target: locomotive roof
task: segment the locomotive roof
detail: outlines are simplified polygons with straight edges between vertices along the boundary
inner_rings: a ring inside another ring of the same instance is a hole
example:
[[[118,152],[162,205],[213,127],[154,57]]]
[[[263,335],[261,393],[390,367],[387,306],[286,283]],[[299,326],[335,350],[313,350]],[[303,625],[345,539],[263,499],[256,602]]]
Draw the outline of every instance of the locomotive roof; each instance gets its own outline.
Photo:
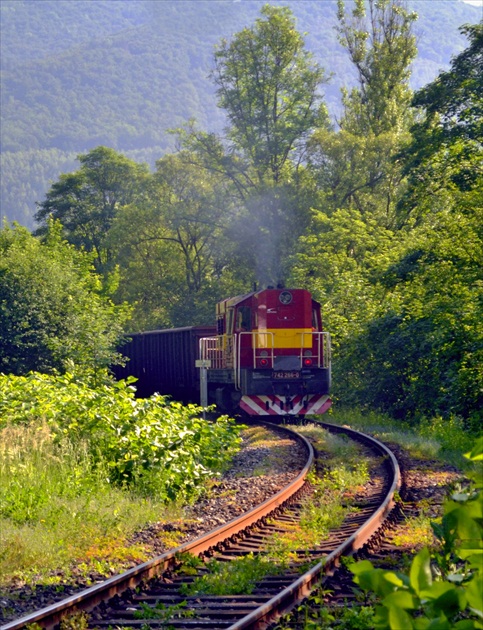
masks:
[[[267,291],[279,291],[277,292],[288,291],[292,292],[295,291],[306,291],[308,294],[309,292],[305,289],[285,288],[268,287],[255,291],[245,294],[229,298],[224,299],[218,304],[224,304],[231,307],[236,306],[242,302],[253,296],[261,294]]]
[[[216,326],[207,324],[207,325],[192,326],[182,327],[167,329],[158,329],[146,331],[142,331],[134,333],[126,333],[125,336],[128,337],[156,334],[165,333],[179,332],[196,331],[205,331],[210,332],[214,330]]]

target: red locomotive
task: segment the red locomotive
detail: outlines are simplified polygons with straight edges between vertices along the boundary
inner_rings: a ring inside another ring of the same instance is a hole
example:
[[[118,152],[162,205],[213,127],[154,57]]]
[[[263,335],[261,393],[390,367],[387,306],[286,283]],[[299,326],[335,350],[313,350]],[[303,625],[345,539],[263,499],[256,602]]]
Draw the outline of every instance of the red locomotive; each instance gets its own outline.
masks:
[[[208,387],[219,407],[228,409],[238,405],[250,415],[292,415],[321,414],[329,408],[331,402],[328,396],[331,378],[330,361],[330,334],[323,331],[319,302],[314,301],[309,292],[302,289],[267,289],[225,300],[217,305],[217,336],[201,339],[200,358],[208,362],[209,367],[207,375]]]
[[[119,350],[130,359],[125,368],[116,368],[115,373],[119,379],[133,374],[137,379],[138,396],[147,396],[155,392],[167,394],[185,402],[200,402],[200,396],[209,404],[215,403],[220,410],[232,412],[239,408],[251,415],[303,415],[324,413],[331,405],[329,394],[331,378],[329,333],[323,331],[319,302],[314,301],[309,292],[302,289],[280,289],[269,288],[221,301],[216,307],[217,327],[191,327],[154,331],[132,335],[129,343]]]

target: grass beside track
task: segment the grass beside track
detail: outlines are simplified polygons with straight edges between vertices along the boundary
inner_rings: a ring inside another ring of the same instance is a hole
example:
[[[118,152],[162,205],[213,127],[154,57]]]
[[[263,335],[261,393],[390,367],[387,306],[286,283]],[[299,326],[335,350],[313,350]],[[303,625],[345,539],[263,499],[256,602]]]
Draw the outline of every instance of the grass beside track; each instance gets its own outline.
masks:
[[[153,523],[183,523],[185,511],[182,505],[162,501],[136,493],[135,489],[118,487],[109,482],[109,469],[98,464],[94,468],[87,449],[80,443],[74,444],[66,440],[60,444],[54,440],[49,426],[45,423],[28,425],[7,425],[0,429],[0,588],[42,585],[64,585],[81,578],[89,582],[92,576],[107,577],[128,567],[134,562],[142,562],[152,557],[153,551],[149,544],[131,544],[132,535]],[[270,471],[271,466],[285,457],[292,443],[278,443],[271,432],[259,427],[247,427],[241,432],[246,447],[264,451],[265,456],[253,474],[262,476]],[[158,533],[168,547],[178,546],[183,533],[171,530]],[[212,487],[219,483],[214,474],[205,481],[204,495],[209,495]]]
[[[476,438],[466,429],[465,424],[460,418],[454,417],[446,418],[438,417],[430,419],[423,419],[416,423],[407,423],[395,420],[386,415],[372,411],[364,412],[357,409],[345,409],[341,407],[332,410],[320,419],[340,425],[347,425],[357,430],[370,434],[386,443],[396,443],[406,450],[411,456],[426,460],[437,460],[454,465],[462,470],[473,467],[463,455],[472,449]]]
[[[131,534],[151,521],[173,518],[174,508],[168,509],[154,499],[138,496],[132,491],[116,487],[109,483],[108,469],[92,468],[88,453],[82,447],[65,441],[62,445],[54,444],[48,425],[30,425],[7,426],[0,433],[0,555],[0,585],[38,582],[54,584],[67,581],[74,563],[77,571],[94,572],[107,575],[134,560],[141,562],[147,558],[147,551],[141,545],[127,547],[126,542]]]
[[[150,556],[150,549],[140,544],[133,546],[127,542],[133,533],[153,522],[173,521],[182,517],[182,508],[173,504],[169,506],[152,498],[142,497],[127,489],[116,487],[109,483],[109,471],[99,466],[92,467],[87,449],[80,443],[74,445],[66,440],[61,446],[53,441],[49,426],[40,423],[33,425],[6,425],[0,432],[0,586],[20,586],[24,584],[58,584],[59,588],[80,575],[90,576],[93,572],[105,577],[121,570],[133,562],[142,562]],[[338,424],[345,424],[374,435],[384,441],[397,443],[421,459],[440,459],[463,466],[463,454],[471,448],[474,438],[466,434],[461,424],[455,420],[445,422],[439,419],[422,423],[418,430],[378,414],[339,409],[321,419]],[[326,434],[323,450],[348,462],[347,444]],[[256,446],[269,446],[266,435],[251,427],[245,435]],[[326,526],[320,512],[309,509],[306,521],[314,527]],[[345,473],[336,467],[335,460],[331,463],[333,483],[342,484]],[[425,523],[414,523],[416,530],[428,531]],[[302,432],[308,433],[313,430],[307,426]]]
[[[324,416],[321,420],[340,425],[347,425],[352,428],[372,435],[386,443],[399,445],[406,454],[412,473],[422,487],[439,487],[442,492],[434,492],[435,502],[424,494],[414,504],[420,513],[408,518],[391,533],[389,540],[393,547],[400,549],[400,554],[390,552],[387,556],[379,558],[379,564],[388,570],[409,574],[415,554],[426,546],[436,558],[441,551],[441,541],[436,539],[431,523],[440,525],[443,509],[439,502],[442,495],[460,487],[467,488],[468,477],[482,480],[483,461],[479,460],[469,461],[464,455],[472,451],[478,437],[467,430],[463,421],[457,418],[442,418],[424,419],[414,424],[399,422],[379,413],[339,408]],[[399,625],[400,621],[392,620],[391,624],[381,625],[381,618],[376,619],[377,607],[381,602],[374,593],[358,590],[354,582],[355,602],[329,607],[326,598],[332,591],[319,588],[300,607],[279,621],[275,630],[361,630],[372,630],[376,627],[402,630],[411,627],[451,628],[456,627],[438,618],[419,620],[429,625]],[[467,609],[461,619],[469,614]],[[464,627],[479,627],[474,624]],[[439,610],[432,615],[438,617]],[[346,563],[351,565],[351,558]]]

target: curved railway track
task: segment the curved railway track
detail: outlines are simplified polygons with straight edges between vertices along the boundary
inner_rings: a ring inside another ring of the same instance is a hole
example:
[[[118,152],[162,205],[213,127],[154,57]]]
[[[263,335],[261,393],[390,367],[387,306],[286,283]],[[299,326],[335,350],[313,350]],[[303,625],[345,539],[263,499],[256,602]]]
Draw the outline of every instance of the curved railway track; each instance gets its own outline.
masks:
[[[63,617],[70,615],[75,611],[89,611],[89,628],[137,628],[142,626],[217,630],[223,628],[238,630],[250,628],[266,628],[270,622],[305,597],[321,578],[334,570],[340,557],[354,552],[362,547],[380,528],[394,505],[394,495],[400,486],[399,466],[392,452],[379,441],[353,430],[325,423],[320,424],[329,431],[346,434],[365,445],[380,456],[381,475],[378,482],[371,484],[371,496],[364,499],[357,512],[346,517],[341,528],[331,533],[330,538],[308,552],[317,564],[303,574],[292,572],[262,580],[251,595],[239,596],[180,596],[179,589],[182,584],[194,579],[179,576],[175,570],[180,554],[214,556],[223,561],[260,551],[269,537],[288,528],[299,519],[301,504],[301,498],[307,490],[306,478],[314,462],[314,451],[309,442],[301,436],[296,436],[304,442],[307,452],[307,461],[299,475],[286,487],[271,498],[247,513],[201,537],[57,603],[2,626],[0,630],[15,630],[36,623],[45,628],[55,628]],[[136,610],[157,607],[161,614],[139,620]],[[169,621],[163,620],[163,606],[170,607],[177,612]],[[276,427],[284,432],[288,429]]]

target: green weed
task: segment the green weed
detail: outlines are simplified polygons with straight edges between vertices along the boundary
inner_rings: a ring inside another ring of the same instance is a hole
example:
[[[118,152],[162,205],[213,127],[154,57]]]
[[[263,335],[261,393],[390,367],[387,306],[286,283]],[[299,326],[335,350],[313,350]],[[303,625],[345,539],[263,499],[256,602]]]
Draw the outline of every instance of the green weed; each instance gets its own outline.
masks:
[[[431,546],[435,541],[430,518],[422,515],[409,518],[401,525],[396,529],[395,533],[391,534],[391,540],[394,545],[398,546],[415,548],[423,546]]]
[[[463,420],[454,416],[447,418],[438,417],[430,419],[424,418],[407,423],[395,420],[384,414],[372,411],[363,411],[356,409],[341,409],[332,409],[331,422],[341,425],[348,425],[358,430],[365,431],[384,441],[398,444],[407,450],[412,456],[428,460],[437,459],[451,463],[464,470],[473,466],[464,457],[464,453],[471,449],[475,436],[470,434],[467,430]]]
[[[258,582],[268,575],[277,575],[283,570],[279,565],[266,557],[259,555],[249,554],[229,563],[212,560],[207,565],[208,573],[195,579],[191,585],[184,585],[181,590],[184,595],[207,594],[216,595],[239,594],[250,594]]]
[[[55,376],[33,373],[26,377],[0,376],[0,576],[0,584],[8,584],[13,578],[32,582],[49,580],[52,570],[68,573],[71,566],[87,574],[94,570],[104,574],[123,569],[128,563],[145,560],[150,549],[129,544],[128,538],[136,531],[172,512],[172,506],[193,501],[203,491],[205,482],[222,470],[239,445],[238,430],[226,416],[216,423],[203,421],[198,415],[199,407],[170,404],[162,397],[156,396],[146,400],[135,400],[133,390],[125,383],[102,383],[96,390],[76,380],[73,375]]]
[[[60,623],[60,630],[86,630],[89,626],[89,618],[87,613],[83,612],[76,612],[62,619]]]
[[[187,609],[187,601],[183,601],[178,604],[167,606],[158,601],[153,607],[141,601],[139,610],[135,611],[133,615],[135,619],[155,619],[159,621],[169,621],[175,619],[191,618],[195,615],[194,611]]]

